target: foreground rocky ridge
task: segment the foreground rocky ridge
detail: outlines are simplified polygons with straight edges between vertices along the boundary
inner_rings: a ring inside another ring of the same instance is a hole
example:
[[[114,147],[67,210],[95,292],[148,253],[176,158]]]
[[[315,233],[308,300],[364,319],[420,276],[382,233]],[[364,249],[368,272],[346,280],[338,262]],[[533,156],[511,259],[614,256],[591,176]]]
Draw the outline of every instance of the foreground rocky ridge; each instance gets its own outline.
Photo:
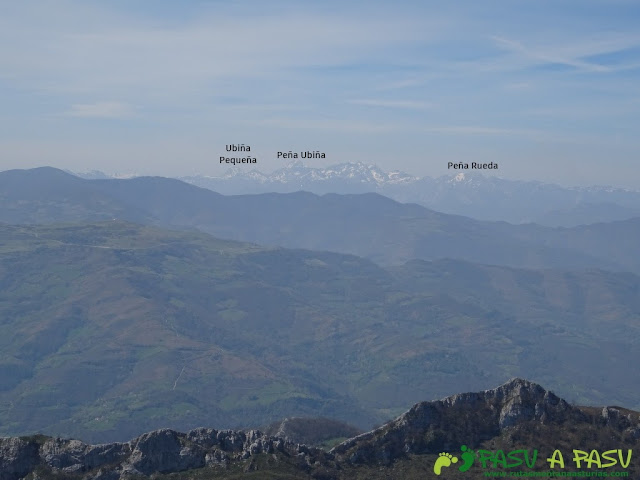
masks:
[[[39,436],[0,439],[0,480],[42,479],[120,480],[142,478],[232,478],[239,472],[243,475],[288,472],[283,478],[307,478],[326,479],[355,478],[364,471],[371,478],[391,474],[384,470],[395,464],[430,457],[443,451],[456,450],[463,444],[476,448],[503,448],[533,442],[544,447],[544,443],[571,444],[576,448],[636,448],[640,446],[640,413],[616,407],[593,408],[573,406],[535,383],[520,379],[514,379],[499,387],[484,392],[457,394],[438,401],[419,403],[395,420],[377,429],[346,441],[329,451],[298,444],[254,430],[248,432],[199,428],[185,434],[166,429],[145,434],[127,443],[88,445],[79,441]],[[182,477],[169,474],[188,471],[197,476]]]
[[[337,439],[345,439],[354,437],[363,433],[363,431],[349,424],[328,418],[290,417],[265,427],[264,432],[269,435],[276,437],[295,443],[324,447],[329,443],[338,444]]]
[[[438,401],[419,403],[395,420],[377,429],[346,441],[331,450],[337,459],[354,463],[377,463],[388,464],[405,454],[434,454],[442,451],[457,450],[460,444],[479,445],[496,438],[509,431],[524,427],[541,426],[554,427],[586,425],[611,428],[626,436],[627,441],[637,441],[640,437],[640,415],[613,407],[604,407],[601,411],[600,418],[588,413],[588,409],[573,406],[537,384],[520,379],[514,379],[500,387],[482,392],[457,394]]]
[[[226,469],[234,462],[240,462],[261,454],[278,454],[297,459],[297,466],[302,471],[310,469],[311,465],[328,462],[332,457],[322,450],[292,443],[282,439],[268,436],[256,430],[242,431],[199,428],[185,434],[168,429],[159,430],[145,434],[129,442],[98,445],[88,445],[80,441],[38,436],[0,439],[0,480],[15,480],[25,478],[46,478],[46,474],[63,474],[52,478],[76,478],[101,480],[124,479],[160,473],[167,473],[208,468]]]

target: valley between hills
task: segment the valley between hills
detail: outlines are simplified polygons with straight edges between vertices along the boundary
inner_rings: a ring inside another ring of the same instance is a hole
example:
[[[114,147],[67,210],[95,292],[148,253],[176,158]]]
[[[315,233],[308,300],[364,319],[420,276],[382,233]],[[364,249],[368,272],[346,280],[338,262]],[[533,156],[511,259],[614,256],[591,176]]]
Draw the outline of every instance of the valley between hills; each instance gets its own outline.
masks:
[[[638,364],[637,350],[640,278],[633,274],[591,271],[531,270],[472,264],[460,260],[416,261],[386,269],[359,257],[334,253],[273,248],[215,239],[204,233],[172,231],[114,220],[91,224],[27,226],[0,226],[0,319],[0,405],[1,433],[8,436],[30,432],[70,436],[88,441],[123,441],[144,431],[167,427],[183,430],[213,424],[222,428],[259,426],[289,416],[323,416],[339,419],[366,429],[399,413],[415,402],[445,395],[463,384],[474,390],[516,376],[538,378],[578,403],[612,403],[638,408],[638,386],[628,380],[627,366]]]
[[[563,405],[617,405],[640,410],[636,365],[640,364],[640,292],[639,219],[564,228],[489,222],[435,212],[418,205],[398,203],[376,194],[319,196],[306,193],[225,196],[175,180],[154,177],[125,180],[84,180],[52,168],[0,172],[0,407],[0,436],[32,438],[3,444],[6,452],[15,447],[39,452],[50,441],[40,435],[78,439],[87,443],[124,442],[161,428],[187,432],[200,427],[249,431],[290,418],[324,418],[350,426],[316,443],[329,448],[354,433],[384,424],[417,403],[464,391],[482,391],[514,377],[533,379],[568,400]],[[356,458],[363,458],[362,478],[376,478],[370,465],[406,465],[378,443],[362,448],[373,435],[335,448],[332,454],[282,451],[319,461],[319,471],[285,460],[289,474],[332,478],[344,460],[358,470]],[[537,427],[519,436],[504,435],[492,446],[542,441],[543,436],[577,432],[570,422],[580,420],[599,428],[584,434],[583,443],[608,444],[600,432],[612,422],[598,410],[584,409],[553,431]],[[459,441],[444,428],[436,435],[425,422],[410,435],[419,451],[430,455]],[[634,443],[635,413],[625,413],[620,442]],[[271,460],[255,458],[211,478],[230,478],[234,468],[266,468]],[[434,458],[419,457],[406,472],[424,471]],[[45,458],[32,463],[46,473],[57,466]],[[512,393],[540,388],[518,380]],[[477,448],[493,437],[488,434],[469,442]],[[453,417],[445,423],[465,431]],[[185,436],[166,434],[182,445]]]

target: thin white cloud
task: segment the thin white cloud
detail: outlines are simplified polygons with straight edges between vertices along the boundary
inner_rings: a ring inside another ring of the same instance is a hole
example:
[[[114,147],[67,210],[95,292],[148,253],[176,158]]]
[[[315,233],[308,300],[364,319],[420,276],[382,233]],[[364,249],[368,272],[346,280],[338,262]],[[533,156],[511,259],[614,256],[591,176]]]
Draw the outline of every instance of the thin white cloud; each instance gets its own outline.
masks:
[[[611,70],[608,67],[601,65],[578,60],[574,58],[563,56],[557,52],[540,49],[532,49],[526,47],[519,42],[499,37],[492,37],[496,44],[509,51],[519,53],[533,60],[541,63],[558,64],[574,67],[583,70],[591,72],[607,72]]]
[[[375,99],[359,99],[347,101],[352,104],[375,107],[406,109],[416,109],[420,110],[432,108],[432,104],[425,102],[408,100],[406,101],[379,100]]]
[[[116,102],[96,102],[98,103],[86,104],[74,104],[68,112],[66,112],[66,115],[74,117],[91,118],[119,118],[133,116],[136,110],[130,105],[126,103]]]
[[[400,13],[384,16],[365,13],[357,17],[302,9],[278,10],[260,14],[248,12],[243,15],[224,9],[167,26],[136,20],[135,16],[119,15],[103,6],[85,6],[76,15],[75,2],[67,0],[62,7],[44,4],[51,18],[47,24],[31,7],[13,7],[10,16],[0,20],[0,76],[9,74],[13,82],[54,93],[117,95],[135,88],[137,94],[151,96],[163,100],[197,94],[212,86],[212,82],[226,82],[232,79],[281,78],[283,74],[308,67],[338,66],[385,56],[392,61],[394,49],[429,40],[438,26],[438,19],[412,19]],[[103,23],[95,20],[106,10]],[[86,27],[85,18],[91,19],[90,28]],[[67,16],[74,20],[69,26]]]
[[[426,78],[407,78],[407,79],[392,81],[378,87],[377,89],[382,91],[387,90],[392,90],[410,88],[417,87],[422,85],[426,82]]]
[[[593,115],[594,110],[598,112],[598,117],[619,117],[633,115],[640,113],[637,100],[629,99],[623,101],[619,101],[595,102],[557,106],[538,107],[527,109],[522,112],[524,115],[546,117],[557,119],[572,119],[579,120],[590,119]]]
[[[504,87],[506,90],[519,91],[528,90],[532,88],[532,83],[530,82],[513,82],[505,85]]]
[[[380,124],[357,121],[331,120],[287,119],[289,118],[272,118],[257,122],[258,125],[286,129],[302,129],[332,131],[373,134],[379,133],[383,133],[401,130],[403,126],[395,124]]]
[[[422,130],[427,133],[431,133],[465,135],[508,135],[527,136],[540,135],[542,132],[530,129],[524,129],[502,128],[479,126],[434,126],[430,127],[427,127]]]
[[[286,111],[300,111],[305,109],[305,107],[293,104],[269,104],[251,103],[249,104],[245,104],[227,105],[219,106],[216,108],[227,110],[245,112],[250,111],[263,112]]]
[[[447,156],[453,150],[479,156],[488,143],[495,149],[544,150],[546,156],[560,161],[603,153],[602,159],[637,158],[638,143],[629,133],[617,142],[617,123],[600,115],[618,101],[631,103],[621,126],[631,132],[639,123],[630,99],[637,98],[637,52],[640,36],[631,19],[613,14],[606,26],[593,12],[547,6],[530,10],[504,2],[480,7],[470,0],[457,5],[435,6],[428,2],[409,2],[402,9],[387,2],[369,2],[364,9],[360,2],[297,2],[293,0],[226,2],[191,2],[184,8],[149,8],[124,2],[84,2],[80,0],[34,0],[30,2],[5,2],[0,11],[0,142],[24,140],[14,149],[19,158],[49,158],[58,162],[92,160],[91,168],[114,171],[117,156],[124,166],[137,165],[152,152],[164,167],[178,171],[194,164],[209,165],[210,156],[232,139],[257,145],[288,146],[293,135],[321,148],[349,148],[355,135],[364,140],[352,154],[389,161],[397,156],[422,169],[422,157],[411,154],[427,141],[436,155]],[[95,122],[100,118],[124,118],[135,117],[135,135],[119,137],[117,122]],[[77,150],[77,125],[84,117],[91,126],[84,151]],[[581,122],[567,121],[578,107],[582,116]],[[555,64],[571,66],[563,69],[534,68]],[[51,117],[63,115],[70,121],[51,122]],[[60,139],[60,145],[46,144],[49,138]],[[101,158],[92,152],[105,148]],[[43,148],[29,154],[32,145]],[[388,142],[393,135],[404,141]],[[393,143],[393,156],[385,148]],[[592,148],[599,141],[602,150]]]
[[[490,36],[496,45],[505,50],[514,54],[518,57],[523,58],[533,64],[558,64],[573,67],[584,72],[599,73],[606,73],[635,68],[636,64],[610,66],[584,60],[589,57],[616,52],[640,45],[640,36],[634,35],[620,35],[616,34],[596,39],[588,39],[568,44],[557,43],[544,45],[526,46],[521,42],[499,36]]]

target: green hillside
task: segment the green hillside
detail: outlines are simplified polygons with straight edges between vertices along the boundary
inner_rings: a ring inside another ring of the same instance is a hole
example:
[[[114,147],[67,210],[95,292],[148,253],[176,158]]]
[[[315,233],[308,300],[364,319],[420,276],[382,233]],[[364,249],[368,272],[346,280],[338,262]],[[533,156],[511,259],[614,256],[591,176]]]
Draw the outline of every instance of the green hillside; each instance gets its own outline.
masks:
[[[540,378],[565,397],[581,402],[638,405],[639,387],[628,380],[623,367],[640,360],[637,345],[639,278],[631,274],[542,272],[481,266],[459,262],[419,262],[387,270],[357,256],[263,247],[214,239],[202,233],[168,231],[117,221],[92,224],[41,226],[0,226],[0,435],[43,433],[77,437],[90,441],[122,440],[162,426],[183,429],[212,424],[221,427],[253,427],[291,416],[321,416],[343,420],[365,429],[397,414],[419,400],[438,398],[452,391],[482,389],[516,375]]]
[[[342,195],[330,194],[319,196],[309,193],[245,195],[226,196],[172,179],[157,177],[142,177],[126,180],[84,180],[49,167],[0,172],[0,222],[16,224],[41,224],[61,222],[79,222],[118,219],[167,228],[197,230],[222,238],[265,245],[331,251],[361,256],[383,265],[397,265],[415,259],[432,260],[452,258],[481,263],[531,268],[559,268],[572,269],[593,268],[640,273],[640,218],[571,228],[550,228],[537,225],[513,225],[503,222],[483,222],[460,216],[444,214],[413,204],[402,204],[377,194]]]

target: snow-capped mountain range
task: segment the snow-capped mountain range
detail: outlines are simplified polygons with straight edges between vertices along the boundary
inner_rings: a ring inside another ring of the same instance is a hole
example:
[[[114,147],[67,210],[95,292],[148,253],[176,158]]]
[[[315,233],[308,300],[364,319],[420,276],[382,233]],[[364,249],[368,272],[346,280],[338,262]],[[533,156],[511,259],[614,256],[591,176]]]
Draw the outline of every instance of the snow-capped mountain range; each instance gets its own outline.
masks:
[[[515,223],[534,222],[551,226],[569,226],[640,217],[640,191],[600,186],[568,188],[536,181],[515,181],[474,173],[459,173],[436,178],[415,176],[399,171],[386,172],[377,166],[360,163],[344,163],[322,168],[305,166],[301,161],[295,161],[267,175],[257,170],[229,169],[220,177],[198,175],[179,178],[188,183],[228,195],[268,193],[266,192],[289,193],[302,190],[318,194],[336,193],[347,194],[375,192],[404,203],[417,203],[441,212],[467,216],[483,220],[504,221]],[[78,175],[84,178],[105,178],[109,176],[96,171]]]
[[[314,168],[305,166],[302,161],[297,160],[290,163],[285,167],[277,170],[270,174],[264,174],[255,169],[245,173],[240,169],[230,169],[221,177],[207,177],[199,176],[182,178],[187,181],[191,179],[198,180],[205,178],[212,181],[222,178],[226,180],[239,179],[250,179],[263,184],[270,183],[292,184],[299,183],[338,181],[347,180],[354,183],[362,183],[381,186],[388,184],[405,184],[415,182],[420,178],[398,171],[386,172],[375,165],[367,165],[363,163],[344,163],[324,168]]]

